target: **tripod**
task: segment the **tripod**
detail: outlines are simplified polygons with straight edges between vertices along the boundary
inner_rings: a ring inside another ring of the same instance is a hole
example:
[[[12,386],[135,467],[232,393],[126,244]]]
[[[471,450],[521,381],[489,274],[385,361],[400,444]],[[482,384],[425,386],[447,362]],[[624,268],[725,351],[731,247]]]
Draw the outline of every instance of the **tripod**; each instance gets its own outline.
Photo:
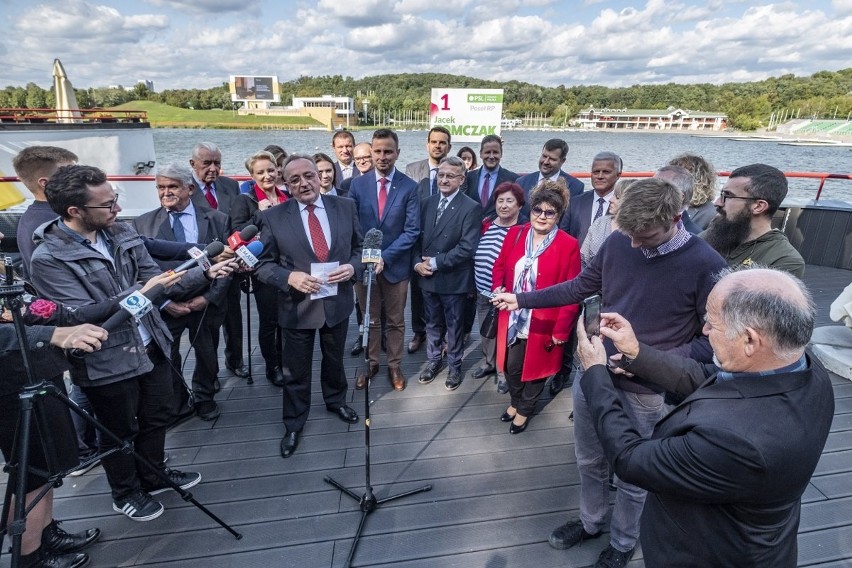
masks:
[[[64,477],[79,466],[75,464],[64,470],[60,467],[49,445],[43,426],[46,422],[43,404],[47,397],[57,400],[68,410],[78,415],[115,443],[116,447],[90,459],[94,461],[118,452],[133,455],[137,461],[157,475],[163,483],[175,490],[185,501],[190,502],[239,540],[242,536],[196,500],[191,494],[172,481],[152,463],[133,449],[132,441],[122,440],[72,401],[50,381],[36,382],[29,351],[29,345],[21,311],[23,304],[23,286],[1,286],[0,291],[0,302],[11,311],[16,335],[19,343],[26,380],[25,386],[18,396],[21,408],[11,458],[4,469],[10,474],[0,520],[0,536],[8,533],[12,540],[12,553],[11,568],[19,568],[21,564],[21,552],[22,536],[26,529],[26,517],[53,487],[60,487]],[[31,426],[35,417],[39,426],[38,432],[47,463],[47,483],[27,507],[26,498],[26,479],[30,466],[30,445],[33,434]],[[16,501],[12,523],[7,524],[12,498]]]
[[[352,490],[344,486],[328,475],[323,480],[335,487],[359,503],[359,507],[362,513],[356,533],[346,561],[345,566],[350,567],[362,532],[368,515],[378,508],[382,504],[415,494],[432,490],[431,484],[419,488],[381,499],[376,499],[371,485],[370,468],[370,430],[371,426],[370,411],[370,381],[368,378],[364,392],[365,455],[365,493],[360,496]],[[374,272],[374,264],[369,263],[365,275],[367,289],[364,310],[366,322],[362,340],[365,356],[368,362],[368,345],[370,330],[370,310],[372,283]]]

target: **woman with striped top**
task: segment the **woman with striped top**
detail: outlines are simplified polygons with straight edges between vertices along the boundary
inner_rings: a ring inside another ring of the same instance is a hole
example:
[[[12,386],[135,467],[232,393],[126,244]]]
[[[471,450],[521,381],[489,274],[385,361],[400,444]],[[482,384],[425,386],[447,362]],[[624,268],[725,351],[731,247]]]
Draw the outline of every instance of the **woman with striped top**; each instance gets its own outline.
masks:
[[[495,200],[496,216],[486,218],[483,222],[482,234],[474,258],[475,282],[477,290],[477,312],[481,323],[491,307],[489,296],[492,290],[492,272],[509,228],[518,224],[520,211],[525,202],[523,189],[517,183],[505,182],[496,187],[493,194]],[[473,378],[481,378],[497,373],[495,361],[496,351],[496,340],[482,337],[480,345],[483,355],[483,362],[472,373]],[[498,373],[497,382],[497,390],[502,393],[509,392],[503,373]]]

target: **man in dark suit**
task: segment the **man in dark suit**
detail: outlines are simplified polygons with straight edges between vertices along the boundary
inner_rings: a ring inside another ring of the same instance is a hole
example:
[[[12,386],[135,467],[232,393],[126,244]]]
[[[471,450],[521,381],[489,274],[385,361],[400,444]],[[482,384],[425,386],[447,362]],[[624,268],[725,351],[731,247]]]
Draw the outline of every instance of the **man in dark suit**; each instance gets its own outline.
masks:
[[[282,328],[291,372],[283,386],[283,419],[287,431],[281,443],[281,455],[286,458],[295,452],[310,410],[312,371],[312,356],[315,338],[318,330],[322,357],[320,379],[325,407],[345,422],[352,424],[358,421],[357,413],[345,404],[348,387],[343,367],[343,355],[349,318],[354,304],[353,283],[356,273],[362,271],[361,258],[362,235],[355,204],[351,199],[320,194],[319,176],[314,162],[309,156],[291,155],[284,164],[284,178],[294,199],[262,212],[264,229],[261,238],[264,248],[256,273],[261,282],[279,289],[279,324]],[[316,263],[335,264],[337,268],[325,267],[329,271],[317,270]]]
[[[559,227],[576,238],[581,246],[593,221],[607,213],[615,184],[620,177],[623,167],[623,163],[620,157],[613,152],[605,151],[597,154],[593,159],[591,174],[592,191],[584,191],[581,195],[571,197],[569,206],[560,223]]]
[[[190,162],[197,191],[193,192],[192,201],[197,209],[211,208],[230,216],[231,206],[240,194],[239,185],[236,181],[220,175],[222,155],[215,143],[203,142],[194,146]],[[249,376],[248,370],[243,361],[243,331],[240,301],[240,277],[231,278],[231,283],[227,294],[228,302],[224,327],[225,343],[225,366],[238,377],[245,378]]]
[[[342,180],[336,177],[339,187],[344,195],[348,195],[353,180],[370,171],[373,169],[373,161],[371,151],[371,144],[367,142],[356,144],[352,152],[355,168],[358,174],[346,179]]]
[[[440,161],[449,154],[451,147],[451,133],[445,127],[437,126],[428,131],[426,147],[428,158],[410,163],[406,166],[405,175],[419,183],[419,192],[421,199],[438,194],[436,175]],[[413,274],[410,280],[411,290],[410,313],[413,336],[408,345],[408,352],[412,353],[418,351],[426,338],[426,318],[422,292],[419,287],[419,279]]]
[[[427,318],[426,328],[428,365],[418,378],[421,384],[431,383],[443,366],[441,351],[441,329],[444,322],[446,326],[447,355],[449,370],[445,385],[448,390],[455,390],[462,382],[461,368],[463,355],[464,315],[465,298],[472,286],[473,272],[473,257],[479,241],[482,218],[482,207],[459,190],[466,174],[464,162],[459,157],[451,156],[443,159],[439,166],[437,177],[439,193],[421,202],[421,236],[415,251],[417,262],[414,267],[420,278]]]
[[[394,168],[399,152],[397,134],[388,129],[380,129],[373,132],[372,149],[375,171],[374,175],[364,175],[352,181],[349,197],[355,201],[363,234],[372,229],[380,229],[383,235],[381,261],[376,268],[377,275],[370,299],[368,361],[367,369],[362,369],[356,380],[356,389],[362,389],[370,379],[378,373],[381,341],[381,327],[380,320],[383,306],[386,320],[388,367],[389,378],[394,390],[405,389],[405,379],[400,367],[404,343],[404,315],[409,278],[413,261],[413,248],[420,234],[420,203],[415,182]],[[356,289],[359,305],[366,305],[366,285],[358,282]]]
[[[529,196],[531,191],[546,179],[553,181],[563,180],[567,187],[571,198],[581,195],[584,190],[584,184],[579,180],[561,170],[566,160],[569,149],[567,143],[561,139],[550,139],[543,146],[538,163],[539,167],[538,171],[519,177],[516,181],[524,190],[527,204],[529,201]],[[529,217],[529,207],[525,205],[521,212]]]
[[[216,339],[225,317],[227,304],[227,291],[230,285],[230,278],[217,280],[210,284],[188,288],[179,283],[169,291],[170,301],[163,310],[164,320],[174,339],[171,349],[172,372],[179,415],[188,406],[181,368],[180,338],[184,330],[188,330],[196,356],[196,361],[192,381],[196,415],[204,421],[214,420],[221,413],[214,399],[219,372]],[[169,241],[208,244],[216,240],[227,240],[230,221],[228,215],[210,208],[196,208],[190,199],[195,189],[190,170],[184,166],[169,164],[159,169],[155,181],[161,206],[134,219],[133,224],[138,234]],[[175,268],[180,262],[156,260],[163,271]]]
[[[801,498],[820,458],[833,419],[834,403],[831,381],[825,369],[806,350],[814,325],[815,312],[810,295],[800,280],[778,269],[752,269],[729,273],[718,282],[708,298],[704,334],[708,336],[718,367],[659,351],[638,342],[628,321],[617,314],[603,314],[601,332],[619,351],[614,360],[621,369],[688,397],[656,425],[651,439],[643,439],[634,428],[607,369],[606,351],[599,338],[587,339],[580,325],[579,356],[587,370],[580,381],[607,457],[618,478],[648,489],[641,525],[641,542],[647,566],[796,566]]]
[[[333,136],[331,145],[337,159],[334,164],[335,172],[335,179],[338,187],[340,188],[343,181],[358,177],[363,173],[353,158],[355,143],[354,135],[349,130],[338,130]]]
[[[465,185],[467,195],[483,207],[485,217],[496,217],[495,206],[493,195],[494,189],[502,183],[517,181],[518,175],[500,166],[503,153],[502,140],[498,135],[487,135],[481,140],[480,156],[483,167],[467,173]]]

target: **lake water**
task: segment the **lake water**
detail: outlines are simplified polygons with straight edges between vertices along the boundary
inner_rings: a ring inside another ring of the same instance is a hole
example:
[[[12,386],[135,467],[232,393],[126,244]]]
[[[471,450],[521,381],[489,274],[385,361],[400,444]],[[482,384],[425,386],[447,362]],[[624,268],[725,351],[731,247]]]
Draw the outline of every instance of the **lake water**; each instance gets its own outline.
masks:
[[[689,152],[704,156],[720,171],[729,171],[743,165],[760,162],[772,165],[786,172],[816,172],[849,173],[852,148],[785,146],[773,142],[733,141],[725,137],[708,137],[685,134],[625,132],[551,132],[506,130],[503,134],[504,142],[503,166],[518,173],[536,170],[539,153],[544,142],[553,137],[563,138],[569,144],[569,155],[564,169],[569,172],[589,171],[593,156],[603,150],[613,151],[623,158],[625,171],[647,171],[655,169],[677,154]],[[195,144],[202,141],[213,142],[222,150],[224,175],[247,175],[243,163],[248,156],[269,144],[279,144],[289,152],[312,154],[321,150],[334,158],[330,145],[332,133],[320,131],[289,131],[153,129],[158,165],[175,161],[186,163]],[[399,131],[401,154],[398,167],[426,157],[426,131]],[[852,201],[852,181],[828,180],[822,197]],[[790,198],[813,198],[818,184],[817,180],[790,179]],[[357,142],[369,142],[372,131],[353,132]],[[453,153],[466,144],[455,142]]]

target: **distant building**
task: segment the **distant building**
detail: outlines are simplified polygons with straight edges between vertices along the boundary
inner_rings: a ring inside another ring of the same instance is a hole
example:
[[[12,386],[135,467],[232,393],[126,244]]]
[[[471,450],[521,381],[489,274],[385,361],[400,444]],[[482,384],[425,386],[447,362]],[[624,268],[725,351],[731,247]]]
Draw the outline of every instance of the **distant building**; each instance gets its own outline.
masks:
[[[153,81],[145,80],[138,80],[136,84],[140,84],[144,85],[149,92],[154,92],[154,85]]]
[[[727,114],[686,110],[672,107],[664,110],[656,109],[615,109],[605,108],[597,110],[591,107],[578,114],[577,121],[583,129],[624,129],[647,130],[711,130],[715,131],[724,130],[727,126]]]
[[[357,112],[355,108],[354,98],[348,97],[342,97],[330,95],[324,95],[320,97],[293,97],[292,108],[297,109],[304,109],[309,114],[314,115],[315,109],[331,109],[332,112],[330,117],[332,129],[341,126],[352,126],[358,124]],[[315,116],[320,121],[326,123],[327,121]]]

